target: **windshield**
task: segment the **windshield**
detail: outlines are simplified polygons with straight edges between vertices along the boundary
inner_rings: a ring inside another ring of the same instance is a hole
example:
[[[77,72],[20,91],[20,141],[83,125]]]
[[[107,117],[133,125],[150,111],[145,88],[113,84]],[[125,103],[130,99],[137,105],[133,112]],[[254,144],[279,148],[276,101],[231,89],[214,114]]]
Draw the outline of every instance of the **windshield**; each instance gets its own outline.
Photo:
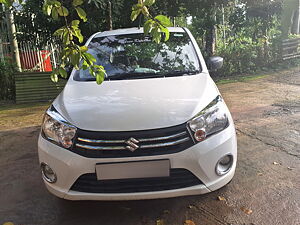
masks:
[[[200,64],[193,45],[188,35],[183,32],[170,33],[170,38],[168,41],[157,44],[151,40],[151,38],[141,33],[136,34],[118,35],[94,38],[90,43],[88,52],[94,56],[97,60],[96,64],[104,66],[106,73],[106,80],[137,79],[162,77],[173,76],[193,75],[200,72]],[[92,81],[96,79],[92,76],[91,76],[88,70],[83,70],[81,69],[75,73],[74,79],[80,81]]]

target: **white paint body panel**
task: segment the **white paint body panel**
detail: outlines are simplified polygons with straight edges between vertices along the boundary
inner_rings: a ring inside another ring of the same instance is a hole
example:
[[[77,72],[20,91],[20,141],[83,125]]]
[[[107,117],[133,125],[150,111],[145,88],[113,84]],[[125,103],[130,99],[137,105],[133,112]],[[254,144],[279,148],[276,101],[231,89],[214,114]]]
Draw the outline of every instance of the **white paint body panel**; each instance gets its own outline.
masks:
[[[218,189],[228,183],[234,175],[237,157],[237,148],[235,130],[232,118],[226,106],[229,121],[229,125],[226,129],[187,149],[178,153],[164,155],[118,158],[86,158],[62,148],[46,140],[40,136],[38,144],[39,160],[49,165],[57,175],[57,182],[53,184],[45,183],[49,191],[59,197],[72,200],[132,200],[141,199],[164,198],[187,195],[202,194]],[[71,75],[67,84],[62,92],[53,103],[58,112],[69,122],[80,129],[95,131],[123,131],[144,130],[174,126],[187,122],[203,109],[220,94],[215,84],[209,75],[203,58],[197,44],[187,29],[202,66],[202,72],[196,75],[164,78],[129,80],[105,81],[100,86],[93,82],[82,82],[73,80],[74,71]],[[205,184],[181,189],[140,193],[112,194],[81,193],[69,190],[78,177],[87,173],[95,173],[97,163],[109,163],[154,160],[169,159],[171,168],[183,168],[189,170]],[[220,158],[228,153],[232,154],[234,160],[232,168],[226,175],[218,176],[215,171],[216,164]],[[139,33],[142,29],[132,28],[94,34],[87,42],[86,46],[93,37],[118,34]],[[184,32],[183,28],[170,28],[170,31]]]
[[[77,127],[85,130],[104,131],[123,131],[153,129],[158,128],[174,126],[186,122],[212,101],[218,94],[218,92],[208,74],[203,73],[196,75],[177,77],[112,81],[104,81],[101,85],[97,85],[96,82],[81,82],[69,80],[63,91],[53,103],[54,107],[64,116],[66,120]]]
[[[46,162],[57,173],[57,183],[51,184],[44,181],[47,188],[51,193],[61,198],[72,200],[138,200],[143,199],[166,198],[180,196],[194,195],[207,193],[218,189],[224,186],[233,178],[236,166],[237,154],[236,137],[234,127],[231,120],[231,125],[223,131],[192,147],[181,152],[173,154],[142,157],[122,158],[105,158],[100,159],[90,158],[86,158],[71,152],[56,145],[44,139],[43,137],[39,136],[39,156],[40,162]],[[106,163],[154,160],[158,160],[162,158],[170,160],[170,168],[184,168],[190,171],[205,184],[186,188],[163,191],[135,193],[129,193],[123,194],[121,193],[115,194],[81,193],[81,192],[70,191],[72,184],[83,174],[95,172],[96,163]],[[224,176],[218,176],[215,172],[215,166],[220,157],[230,153],[234,156],[233,166],[230,171]]]

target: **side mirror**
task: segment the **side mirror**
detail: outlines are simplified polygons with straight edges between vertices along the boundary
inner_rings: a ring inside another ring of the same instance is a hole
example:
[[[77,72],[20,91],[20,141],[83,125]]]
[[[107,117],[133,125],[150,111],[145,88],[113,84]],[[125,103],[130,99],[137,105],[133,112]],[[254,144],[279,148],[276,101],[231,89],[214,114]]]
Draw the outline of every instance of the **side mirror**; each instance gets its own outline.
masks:
[[[219,69],[223,66],[224,59],[221,57],[217,56],[213,56],[211,57],[207,60],[207,62],[208,70],[211,71],[215,71]]]

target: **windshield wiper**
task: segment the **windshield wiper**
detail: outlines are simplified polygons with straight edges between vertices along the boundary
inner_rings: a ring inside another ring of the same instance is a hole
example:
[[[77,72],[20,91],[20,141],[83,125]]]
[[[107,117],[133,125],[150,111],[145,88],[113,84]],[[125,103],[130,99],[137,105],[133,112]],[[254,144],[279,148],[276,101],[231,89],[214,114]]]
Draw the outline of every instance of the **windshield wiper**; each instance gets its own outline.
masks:
[[[194,75],[201,72],[198,70],[193,71],[192,70],[190,70],[192,71],[172,71],[164,73],[143,72],[135,72],[133,71],[121,73],[117,73],[113,75],[109,75],[107,78],[107,80],[120,80],[129,79],[127,80],[134,79],[153,78],[168,77],[177,76],[190,75]]]
[[[134,79],[152,78],[160,77],[160,75],[156,73],[142,72],[132,72],[134,71],[130,72],[119,73],[112,75],[110,75],[106,78],[109,80],[113,80]]]
[[[200,73],[200,70],[188,70],[184,71],[177,70],[173,71],[170,71],[166,73],[162,74],[165,76],[177,76],[190,75],[194,75]]]

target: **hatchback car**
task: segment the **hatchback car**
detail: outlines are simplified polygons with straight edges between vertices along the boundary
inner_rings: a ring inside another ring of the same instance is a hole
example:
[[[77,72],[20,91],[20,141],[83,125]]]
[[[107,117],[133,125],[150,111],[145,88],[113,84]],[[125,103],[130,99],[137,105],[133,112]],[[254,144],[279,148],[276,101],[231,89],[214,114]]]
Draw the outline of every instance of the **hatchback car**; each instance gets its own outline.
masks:
[[[71,200],[127,200],[161,198],[190,195],[204,194],[218,189],[230,182],[234,175],[237,157],[237,145],[234,124],[230,113],[208,71],[222,67],[223,59],[219,57],[211,57],[206,63],[194,38],[187,28],[169,28],[170,36],[168,41],[157,44],[152,41],[151,37],[145,36],[142,29],[135,28],[106,31],[92,35],[87,42],[88,50],[97,60],[97,64],[105,66],[106,72],[105,80],[101,85],[97,85],[94,77],[89,74],[88,70],[73,70],[64,89],[45,113],[38,145],[39,158],[43,179],[48,190],[58,197]]]

